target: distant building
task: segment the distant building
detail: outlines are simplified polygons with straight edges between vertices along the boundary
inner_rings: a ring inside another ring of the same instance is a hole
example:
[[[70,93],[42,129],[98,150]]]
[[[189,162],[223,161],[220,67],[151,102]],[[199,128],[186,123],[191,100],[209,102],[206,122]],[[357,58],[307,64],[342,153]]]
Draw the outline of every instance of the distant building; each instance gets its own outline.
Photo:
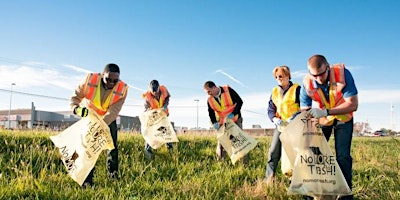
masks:
[[[9,110],[0,110],[0,128],[21,129],[42,129],[59,130],[63,130],[78,121],[80,118],[73,114],[72,111],[57,111],[53,112],[36,110],[34,104],[32,103],[31,109],[17,109],[11,110],[10,115],[10,122],[8,119],[9,114]],[[140,131],[140,122],[138,117],[124,116],[120,115],[117,119],[117,124],[119,128],[123,130]]]

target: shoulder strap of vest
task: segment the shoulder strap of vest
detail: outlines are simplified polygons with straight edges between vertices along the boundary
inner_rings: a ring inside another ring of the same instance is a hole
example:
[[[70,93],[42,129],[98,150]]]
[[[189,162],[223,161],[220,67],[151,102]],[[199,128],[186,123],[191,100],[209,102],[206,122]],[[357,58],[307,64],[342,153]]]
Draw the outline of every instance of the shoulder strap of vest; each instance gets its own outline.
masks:
[[[87,93],[86,98],[88,99],[92,99],[95,93],[97,87],[99,83],[100,73],[91,73],[87,75],[89,76],[89,77],[87,81],[86,87]]]

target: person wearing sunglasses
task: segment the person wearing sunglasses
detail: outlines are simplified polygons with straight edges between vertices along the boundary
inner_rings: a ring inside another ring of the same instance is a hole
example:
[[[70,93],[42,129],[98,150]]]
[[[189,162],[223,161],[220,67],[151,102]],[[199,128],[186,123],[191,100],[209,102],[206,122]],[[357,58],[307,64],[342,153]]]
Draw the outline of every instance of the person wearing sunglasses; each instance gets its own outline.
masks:
[[[212,81],[205,82],[203,87],[205,92],[208,94],[208,98],[207,102],[209,117],[214,129],[217,130],[224,124],[225,117],[231,119],[242,129],[242,120],[241,110],[243,103],[241,98],[234,89],[233,89],[228,85],[218,86]],[[216,152],[217,152],[217,160],[221,160],[226,157],[227,153],[218,140]],[[241,160],[244,165],[248,164],[249,157],[247,153]]]
[[[308,69],[309,73],[304,77],[303,84],[300,93],[300,106],[301,110],[308,110],[308,114],[314,118],[318,118],[323,133],[327,141],[328,141],[332,133],[334,134],[335,144],[336,159],[340,168],[349,187],[352,189],[352,167],[351,146],[353,131],[353,113],[358,109],[358,92],[352,75],[348,69],[346,69],[344,64],[336,64],[331,67],[323,55],[313,55],[308,60]],[[352,195],[339,198],[340,199],[353,199]],[[312,102],[316,103],[317,107],[312,107]],[[306,196],[304,199],[313,199]]]
[[[275,124],[275,128],[270,146],[266,168],[266,174],[265,181],[267,185],[271,185],[274,182],[275,176],[279,161],[281,159],[282,151],[282,144],[279,137],[283,128],[288,122],[292,116],[296,114],[300,109],[299,95],[301,86],[293,82],[292,84],[290,70],[288,66],[276,66],[272,71],[273,76],[276,80],[278,85],[272,89],[270,99],[268,105],[268,116],[271,121]]]
[[[170,94],[166,87],[164,85],[160,85],[158,81],[156,80],[152,80],[149,85],[149,90],[143,94],[143,98],[145,99],[144,107],[145,105],[145,111],[156,109],[162,109],[169,117],[169,112],[168,108],[170,96]],[[144,154],[147,159],[152,160],[154,159],[154,153],[152,147],[147,143],[145,143],[145,149]],[[173,149],[173,147],[172,143],[166,143],[167,148],[170,153],[172,153]]]
[[[103,118],[104,122],[109,126],[115,149],[107,151],[107,169],[109,178],[116,180],[118,178],[118,154],[117,133],[118,129],[116,120],[127,96],[128,90],[128,85],[119,79],[120,75],[120,70],[119,66],[113,63],[111,63],[106,65],[102,73],[89,73],[81,82],[75,90],[70,99],[70,105],[74,114],[83,117],[87,117],[89,110],[89,108],[94,111]],[[93,179],[94,167],[87,177],[82,186],[85,187],[93,185]]]

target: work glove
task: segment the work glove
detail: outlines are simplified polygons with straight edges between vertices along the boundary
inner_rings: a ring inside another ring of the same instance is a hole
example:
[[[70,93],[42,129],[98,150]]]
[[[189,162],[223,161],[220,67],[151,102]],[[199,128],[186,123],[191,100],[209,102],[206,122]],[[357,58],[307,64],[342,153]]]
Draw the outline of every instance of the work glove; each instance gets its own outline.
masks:
[[[328,114],[327,115],[327,110],[325,109],[313,108],[309,110],[308,113],[309,115],[313,116],[313,117],[318,119],[319,118],[327,116]]]
[[[220,128],[220,124],[217,122],[216,121],[213,125],[213,127],[216,131],[217,130]]]
[[[280,126],[283,125],[283,121],[280,119],[276,117],[273,118],[273,122],[276,126]]]
[[[74,114],[75,114],[81,117],[86,117],[88,114],[89,110],[85,107],[76,107],[74,110]]]
[[[234,114],[230,113],[230,115],[229,113],[227,117],[230,119],[233,119],[234,118]]]

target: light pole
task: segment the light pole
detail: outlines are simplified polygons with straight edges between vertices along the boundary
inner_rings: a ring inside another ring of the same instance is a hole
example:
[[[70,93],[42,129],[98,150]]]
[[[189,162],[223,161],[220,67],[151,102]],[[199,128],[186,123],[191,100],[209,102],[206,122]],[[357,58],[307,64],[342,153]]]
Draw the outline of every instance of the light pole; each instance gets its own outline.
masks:
[[[10,120],[11,108],[12,98],[13,86],[17,84],[13,83],[11,83],[10,98],[9,110],[8,115],[8,127],[10,130]]]
[[[197,121],[196,126],[197,124],[196,129],[196,130],[199,129],[198,120],[198,111],[199,99],[195,99],[193,100],[197,102]]]

